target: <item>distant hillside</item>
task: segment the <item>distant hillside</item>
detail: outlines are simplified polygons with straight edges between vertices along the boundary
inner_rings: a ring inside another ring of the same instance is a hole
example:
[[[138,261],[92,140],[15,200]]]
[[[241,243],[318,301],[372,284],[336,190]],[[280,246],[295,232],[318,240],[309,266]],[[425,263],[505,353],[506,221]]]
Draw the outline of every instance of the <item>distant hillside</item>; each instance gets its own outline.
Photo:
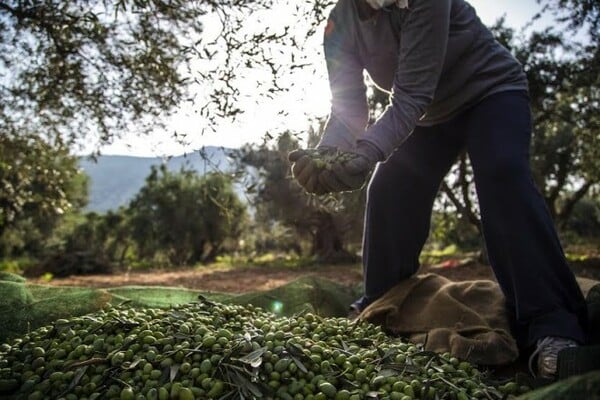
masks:
[[[90,190],[89,203],[85,210],[100,212],[117,209],[128,204],[143,186],[146,178],[149,174],[152,166],[166,163],[170,171],[179,171],[182,166],[195,170],[202,174],[216,170],[225,171],[231,169],[232,165],[226,154],[227,150],[219,147],[205,147],[203,151],[204,157],[198,152],[181,156],[173,157],[167,160],[159,157],[154,158],[110,155],[99,156],[96,161],[85,158],[80,159],[80,166],[90,178]]]

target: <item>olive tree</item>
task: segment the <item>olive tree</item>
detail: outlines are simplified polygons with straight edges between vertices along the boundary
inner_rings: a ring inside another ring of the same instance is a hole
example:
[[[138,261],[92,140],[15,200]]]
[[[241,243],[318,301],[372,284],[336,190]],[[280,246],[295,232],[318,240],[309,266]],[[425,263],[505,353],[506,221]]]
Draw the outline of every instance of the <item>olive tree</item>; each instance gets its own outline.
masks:
[[[22,134],[18,136],[0,134],[0,257],[39,252],[41,246],[64,214],[80,210],[87,202],[88,179],[79,169],[77,158],[70,154],[69,150],[61,141],[49,142],[34,134]]]
[[[138,258],[145,260],[163,259],[168,263],[175,266],[212,261],[224,250],[223,246],[227,240],[234,242],[240,237],[246,218],[246,208],[234,192],[231,179],[224,174],[212,173],[201,176],[194,171],[184,170],[177,172],[170,172],[164,165],[159,168],[153,167],[144,186],[128,206],[129,222],[129,231],[138,251]]]

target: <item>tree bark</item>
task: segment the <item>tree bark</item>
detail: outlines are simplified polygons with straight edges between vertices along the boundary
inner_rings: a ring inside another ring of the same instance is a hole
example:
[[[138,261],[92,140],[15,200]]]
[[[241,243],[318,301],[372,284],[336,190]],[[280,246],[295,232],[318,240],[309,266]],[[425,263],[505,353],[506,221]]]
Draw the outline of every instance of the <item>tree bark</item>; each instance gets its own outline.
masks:
[[[442,190],[448,197],[453,204],[462,215],[465,220],[476,227],[481,234],[481,228],[480,221],[476,214],[469,208],[459,200],[452,190],[445,181],[443,181],[441,187]]]
[[[590,181],[586,181],[581,187],[565,200],[565,203],[557,213],[556,216],[556,223],[560,228],[564,228],[577,202],[578,202],[586,195],[594,183]]]
[[[317,219],[317,227],[313,234],[312,254],[320,262],[331,264],[352,263],[358,261],[358,257],[345,249],[344,245],[343,236],[339,230],[331,214],[323,212],[319,212],[316,217]]]

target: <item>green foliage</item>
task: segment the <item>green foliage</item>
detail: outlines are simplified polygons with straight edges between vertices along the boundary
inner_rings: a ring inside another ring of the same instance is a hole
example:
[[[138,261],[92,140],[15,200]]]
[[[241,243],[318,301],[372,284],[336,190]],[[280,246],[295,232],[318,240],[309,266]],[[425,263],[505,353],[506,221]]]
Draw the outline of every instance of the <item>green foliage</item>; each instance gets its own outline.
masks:
[[[571,30],[578,30],[582,28],[586,28],[592,40],[597,40],[600,35],[600,3],[593,0],[537,0],[553,12],[557,16],[557,20],[561,22],[566,23]]]
[[[600,238],[600,201],[589,199],[583,199],[574,206],[572,214],[565,226],[566,230],[574,233],[580,237],[596,238]]]
[[[600,118],[597,111],[600,106],[600,68],[597,63],[598,45],[585,45],[574,42],[562,33],[549,30],[532,34],[526,41],[519,45],[514,45],[513,50],[523,64],[529,80],[533,117],[532,168],[535,179],[557,224],[562,227],[566,224],[576,203],[600,184],[600,155],[599,151],[600,137]],[[557,56],[562,53],[570,56]]]
[[[4,241],[24,248],[27,243],[32,242],[39,248],[36,254],[37,265],[21,268],[13,263],[7,264],[5,269],[37,276],[47,272],[59,277],[73,274],[106,273],[116,268],[190,264],[210,261],[226,250],[234,249],[246,223],[246,209],[234,193],[231,179],[222,174],[209,174],[201,176],[191,171],[170,172],[164,167],[153,169],[144,186],[128,208],[101,214],[91,212],[86,214],[68,213],[58,218],[51,231],[43,234],[22,222],[18,229],[7,230]]]
[[[482,241],[481,236],[478,229],[472,224],[467,223],[461,216],[455,213],[447,212],[433,212],[430,235],[427,247],[434,251],[446,248],[453,245],[458,245],[460,250],[467,251],[474,250],[481,247]]]
[[[294,254],[299,257],[305,252],[296,232],[279,221],[254,221],[251,227],[245,232],[243,240],[243,245],[240,249],[243,254],[251,258],[266,254],[284,254],[287,256]]]
[[[3,133],[0,137],[0,256],[18,256],[25,253],[38,253],[44,241],[50,234],[65,213],[78,210],[87,202],[87,178],[79,171],[77,158],[71,155],[68,149],[62,142],[43,140],[39,136],[22,134],[18,136]]]
[[[306,270],[306,268],[315,267],[316,264],[314,258],[300,256],[296,254],[277,252],[267,252],[259,253],[258,252],[248,255],[238,254],[236,255],[230,254],[217,257],[215,263],[211,264],[211,269],[220,267],[225,268],[235,268],[241,266],[244,268],[250,267],[274,269],[290,269],[288,270],[301,269]]]
[[[165,262],[171,265],[180,265],[211,261],[222,252],[227,241],[234,242],[240,237],[246,218],[246,209],[234,193],[231,179],[225,175],[212,173],[201,176],[194,172],[182,170],[178,173],[171,173],[163,166],[159,168],[154,168],[146,180],[146,184],[131,203],[127,211],[130,216],[131,239],[135,242],[139,259],[151,259],[163,257]]]
[[[181,73],[178,69],[188,58],[183,37],[201,33],[202,27],[199,19],[208,8],[197,2],[174,1],[168,5],[162,2],[116,1],[78,1],[62,2],[40,1],[36,2],[4,1],[0,6],[3,28],[0,37],[0,61],[10,72],[11,82],[2,88],[3,115],[6,119],[0,130],[13,129],[17,123],[14,113],[23,121],[57,131],[66,130],[73,136],[91,135],[97,128],[102,142],[109,141],[116,131],[126,128],[126,122],[141,121],[140,117],[160,115],[163,111],[172,109],[185,93]],[[19,54],[19,63],[14,62],[14,54]]]
[[[304,47],[306,39],[321,33],[317,28],[324,19],[333,0],[298,5],[296,21],[307,21],[294,26],[295,31],[302,30],[297,36],[288,34],[289,26],[275,30],[266,24],[253,31],[247,22],[255,14],[271,10],[277,3],[272,0],[202,1],[170,0],[119,0],[27,1],[10,0],[0,2],[0,94],[3,101],[0,107],[0,132],[6,131],[18,134],[23,128],[44,133],[59,133],[76,142],[97,145],[109,143],[122,132],[146,133],[156,128],[162,128],[164,119],[184,102],[198,101],[199,114],[209,122],[233,117],[243,111],[237,103],[243,94],[239,88],[250,73],[260,70],[270,75],[264,80],[263,96],[284,90],[281,77],[290,71],[280,68],[282,56],[295,68],[305,68],[309,65],[301,54],[293,55],[291,51]],[[219,20],[219,34],[214,37],[204,37],[204,22],[206,16]],[[200,91],[199,99],[195,99],[194,91]]]
[[[102,215],[91,212],[84,215],[77,214],[69,216],[56,230],[48,244],[38,272],[48,272],[56,276],[65,276],[73,274],[104,273],[110,272],[117,265],[123,266],[128,250],[133,246],[128,234],[126,215],[122,209],[117,212],[109,212]]]
[[[10,259],[0,260],[0,272],[7,273],[17,274],[21,274],[25,271],[30,268],[34,265],[35,261],[30,258],[14,258]]]
[[[454,244],[449,245],[445,247],[441,247],[438,242],[437,246],[426,246],[421,253],[419,257],[419,261],[421,265],[429,265],[438,264],[446,260],[455,260],[459,257],[464,257],[470,253],[464,252],[458,248],[458,246]]]

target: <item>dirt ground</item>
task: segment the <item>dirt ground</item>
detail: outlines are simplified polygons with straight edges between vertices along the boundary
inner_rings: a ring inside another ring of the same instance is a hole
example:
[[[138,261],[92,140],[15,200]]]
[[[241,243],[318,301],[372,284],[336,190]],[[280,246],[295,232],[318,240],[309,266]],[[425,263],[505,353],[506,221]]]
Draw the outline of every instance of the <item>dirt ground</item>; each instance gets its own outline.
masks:
[[[362,276],[360,267],[355,265],[335,266],[285,268],[257,266],[207,267],[185,268],[166,270],[134,271],[127,273],[116,273],[109,275],[97,275],[75,276],[54,279],[48,283],[53,285],[70,286],[101,287],[109,287],[129,285],[144,285],[180,287],[205,291],[211,291],[233,293],[243,293],[262,290],[266,290],[283,285],[302,276],[319,276],[348,285],[356,284],[361,282]]]
[[[131,285],[145,285],[182,287],[192,289],[233,293],[242,293],[260,290],[268,290],[307,275],[324,277],[346,285],[360,284],[362,277],[361,267],[357,265],[350,265],[330,266],[295,267],[291,268],[262,266],[204,267],[115,273],[110,275],[98,275],[76,276],[53,279],[49,284],[65,286],[108,287]],[[432,272],[445,276],[453,280],[495,279],[490,267],[469,259],[450,259],[438,264],[423,266],[419,272],[423,273]],[[600,280],[600,257],[570,264],[576,276]]]

